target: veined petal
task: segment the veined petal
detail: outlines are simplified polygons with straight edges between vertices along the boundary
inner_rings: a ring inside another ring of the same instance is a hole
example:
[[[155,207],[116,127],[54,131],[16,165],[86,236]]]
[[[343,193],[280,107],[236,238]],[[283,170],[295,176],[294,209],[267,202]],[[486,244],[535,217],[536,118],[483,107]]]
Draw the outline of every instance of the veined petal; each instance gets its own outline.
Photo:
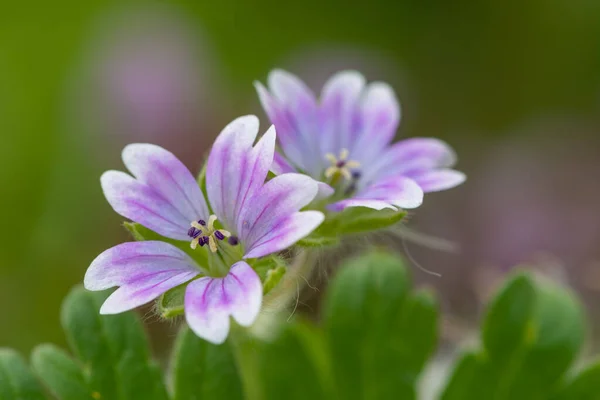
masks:
[[[318,182],[308,176],[295,173],[290,173],[277,176],[263,185],[250,202],[251,206],[244,209],[237,223],[237,232],[246,249],[249,254],[254,246],[284,220],[311,202],[318,193]]]
[[[255,116],[245,116],[236,119],[225,127],[214,143],[208,159],[206,179],[207,192],[210,203],[214,212],[228,229],[235,229],[239,214],[246,204],[263,184],[273,161],[275,142],[275,130],[272,126],[258,142],[256,146],[252,147],[258,133],[259,123]]]
[[[270,71],[268,78],[268,85],[272,96],[269,96],[263,86],[257,85],[259,97],[278,133],[279,144],[286,155],[294,164],[313,176],[317,177],[323,166],[323,161],[319,151],[318,136],[317,104],[315,97],[311,90],[296,76],[280,69]]]
[[[446,168],[452,166],[456,161],[456,156],[451,147],[441,140],[433,138],[413,138],[403,140],[393,145],[369,168],[365,170],[364,181],[372,180],[395,175],[402,175],[417,170],[425,170],[439,168]]]
[[[446,190],[458,186],[466,180],[465,174],[461,172],[449,169],[441,169],[437,170],[432,170],[414,174],[410,176],[422,189],[426,193]]]
[[[322,223],[324,219],[323,213],[316,211],[305,211],[303,212],[297,212],[283,219],[268,232],[263,236],[254,242],[252,246],[246,254],[244,258],[253,258],[260,257],[283,250],[291,246],[298,241],[308,235]]]
[[[181,161],[168,151],[158,146],[150,144],[130,144],[123,149],[122,156],[125,165],[138,181],[145,184],[171,204],[187,219],[187,223],[202,218],[208,218],[208,207],[200,188],[194,177]]]
[[[100,309],[100,314],[115,314],[138,307],[154,299],[170,289],[188,281],[204,271],[183,251],[168,243],[157,241],[123,243],[105,251],[94,260],[86,272],[84,279],[84,287],[90,291],[103,290],[119,285],[119,288],[109,296]]]
[[[319,181],[318,184],[318,192],[314,199],[314,201],[316,201],[324,199],[329,197],[334,194],[335,190],[332,187],[325,183]]]
[[[275,126],[277,131],[277,140],[286,156],[291,160],[298,165],[303,165],[303,152],[305,148],[304,139],[292,124],[288,117],[289,114],[285,107],[272,97],[265,87],[260,82],[255,82],[255,86],[262,106],[270,120]]]
[[[276,175],[280,175],[285,173],[296,172],[296,170],[281,154],[276,151],[274,155],[274,159],[270,170]]]
[[[116,171],[107,171],[101,177],[101,184],[105,197],[116,212],[124,217],[139,223],[152,230],[164,236],[179,240],[188,240],[186,232],[189,228],[189,224],[192,219],[182,213],[178,208],[149,186],[137,180],[124,172]]]
[[[238,323],[243,326],[249,326],[253,324],[259,314],[262,302],[262,285],[260,279],[254,270],[246,263],[242,261],[234,264],[225,278],[214,278],[204,277],[191,282],[187,287],[185,297],[185,313],[187,322],[192,330],[200,337],[214,344],[220,344],[224,342],[228,335],[230,324],[230,315]]]
[[[423,191],[419,185],[410,178],[399,176],[395,176],[380,180],[359,191],[353,198],[348,199],[337,202],[329,206],[331,210],[340,211],[348,207],[364,206],[378,210],[385,208],[389,208],[394,209],[399,208],[408,209],[415,208],[421,205],[423,200]]]
[[[321,140],[321,155],[328,153],[338,154],[343,149],[351,150],[361,128],[361,118],[359,105],[361,96],[365,83],[364,77],[356,71],[342,71],[332,76],[324,85],[321,96],[321,102],[319,110],[320,132],[319,139],[315,136],[313,140]],[[355,157],[352,152],[349,157]]]
[[[367,86],[360,103],[360,109],[362,124],[362,128],[357,139],[353,144],[352,152],[353,158],[365,165],[372,164],[383,153],[383,149],[388,145],[393,138],[399,123],[401,115],[400,106],[392,88],[387,84],[380,82],[374,82]]]

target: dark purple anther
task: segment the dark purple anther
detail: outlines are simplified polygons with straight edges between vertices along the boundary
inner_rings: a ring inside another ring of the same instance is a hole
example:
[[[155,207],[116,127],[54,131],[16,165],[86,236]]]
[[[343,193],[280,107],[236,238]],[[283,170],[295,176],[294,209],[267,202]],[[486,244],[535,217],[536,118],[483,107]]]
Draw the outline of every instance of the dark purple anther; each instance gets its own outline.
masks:
[[[192,237],[193,238],[197,238],[199,234],[200,236],[201,231],[193,227],[191,227],[188,231],[188,236]]]
[[[346,162],[347,161],[341,160],[340,160],[336,162],[336,167],[339,168],[343,168],[345,166]]]
[[[203,220],[201,219],[197,221],[198,223],[199,224],[203,226],[206,226],[206,222]]]
[[[354,180],[358,180],[361,176],[361,172],[359,171],[353,171],[352,173],[352,177]]]
[[[238,238],[235,236],[230,236],[228,239],[228,243],[233,246],[237,245],[239,242]]]
[[[219,240],[223,240],[225,237],[222,232],[221,232],[218,230],[217,229],[214,233],[215,237]]]
[[[210,239],[206,236],[204,236],[200,238],[198,242],[200,246],[204,246],[204,245],[208,244],[209,240]]]

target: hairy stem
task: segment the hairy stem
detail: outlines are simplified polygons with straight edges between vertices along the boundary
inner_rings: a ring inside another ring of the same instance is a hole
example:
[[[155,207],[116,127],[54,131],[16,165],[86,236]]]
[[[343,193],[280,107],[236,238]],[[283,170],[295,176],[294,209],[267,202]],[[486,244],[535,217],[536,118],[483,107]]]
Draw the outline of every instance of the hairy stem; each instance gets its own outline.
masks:
[[[298,296],[299,292],[311,276],[316,265],[317,258],[315,252],[303,249],[298,252],[288,270],[276,287],[267,294],[263,300],[264,307],[276,312],[284,310],[294,298]]]

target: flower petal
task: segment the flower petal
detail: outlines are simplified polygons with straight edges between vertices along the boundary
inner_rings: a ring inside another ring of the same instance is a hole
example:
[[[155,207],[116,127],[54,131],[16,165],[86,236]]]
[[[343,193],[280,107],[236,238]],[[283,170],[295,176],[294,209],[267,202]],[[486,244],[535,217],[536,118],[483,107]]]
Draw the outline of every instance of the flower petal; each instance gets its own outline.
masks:
[[[354,159],[366,165],[372,163],[383,153],[383,149],[390,143],[394,136],[400,120],[401,113],[399,103],[392,88],[387,84],[380,82],[375,82],[368,85],[362,97],[360,106],[362,125],[359,137],[353,144],[354,145],[351,152]]]
[[[237,223],[237,232],[248,253],[251,252],[256,243],[269,233],[284,220],[311,202],[318,193],[318,182],[308,176],[295,173],[290,173],[277,176],[263,185],[250,202],[252,206],[244,209]]]
[[[125,165],[138,181],[147,185],[175,207],[187,220],[188,226],[191,221],[208,218],[208,207],[197,181],[181,161],[168,151],[158,146],[150,144],[130,144],[123,149],[122,157]]]
[[[459,185],[465,181],[466,177],[464,173],[449,169],[442,169],[438,170],[432,170],[414,174],[411,177],[422,189],[425,193],[446,190]]]
[[[429,170],[437,168],[444,168],[452,166],[456,161],[456,156],[451,147],[441,140],[433,138],[413,138],[403,140],[393,145],[375,162],[369,168],[364,170],[363,181],[367,182],[373,180],[395,175],[403,175],[416,170]]]
[[[275,152],[273,162],[270,169],[275,175],[280,175],[285,173],[296,172],[295,168],[288,162],[284,156],[277,152]]]
[[[252,147],[258,133],[259,123],[256,117],[251,115],[238,118],[225,127],[214,143],[208,159],[206,179],[207,192],[210,203],[214,212],[228,229],[235,229],[239,213],[263,184],[273,161],[275,142],[275,130],[272,126],[258,142],[256,146]]]
[[[186,216],[174,205],[150,187],[127,174],[119,171],[107,171],[101,177],[101,185],[105,196],[110,204],[117,213],[142,225],[164,236],[179,240],[188,240],[187,232],[191,220]]]
[[[318,192],[314,199],[314,201],[316,201],[324,199],[329,197],[335,193],[335,191],[332,187],[325,183],[319,181],[318,184]]]
[[[308,235],[322,223],[324,219],[323,213],[316,211],[306,211],[302,212],[297,212],[283,219],[266,234],[255,242],[253,244],[244,257],[247,258],[253,258],[260,257],[283,250],[291,246],[298,241]]]
[[[397,209],[395,207],[406,209],[416,208],[422,204],[423,198],[423,191],[417,183],[409,178],[398,176],[383,179],[376,182],[359,191],[357,195],[352,198],[336,202],[328,207],[335,211],[340,211],[348,207],[364,206],[378,210],[385,208]]]
[[[279,143],[286,156],[296,165],[313,176],[317,177],[323,166],[323,160],[319,150],[318,140],[316,134],[318,132],[317,109],[316,101],[313,93],[299,78],[285,71],[277,69],[270,72],[268,77],[269,87],[272,95],[261,85],[257,82],[256,87],[262,105],[270,119],[277,129]]]
[[[230,323],[229,319],[231,315],[241,326],[249,326],[253,324],[260,311],[262,300],[262,284],[256,272],[246,263],[242,261],[234,264],[225,278],[214,278],[204,277],[191,282],[187,287],[185,297],[185,313],[187,322],[192,330],[200,337],[214,344],[220,344],[224,342],[228,335]]]
[[[364,77],[356,71],[342,71],[332,76],[323,87],[319,112],[321,151],[321,155],[328,153],[338,154],[343,149],[351,150],[360,130],[361,119],[359,105],[360,99],[365,83]],[[355,156],[351,151],[350,158]],[[316,136],[313,140],[317,140]]]
[[[96,291],[118,286],[120,287],[109,296],[100,309],[100,314],[115,314],[138,307],[154,299],[170,289],[188,281],[204,271],[183,251],[168,243],[157,241],[123,243],[105,251],[94,260],[86,272],[84,279],[84,287],[89,290]]]

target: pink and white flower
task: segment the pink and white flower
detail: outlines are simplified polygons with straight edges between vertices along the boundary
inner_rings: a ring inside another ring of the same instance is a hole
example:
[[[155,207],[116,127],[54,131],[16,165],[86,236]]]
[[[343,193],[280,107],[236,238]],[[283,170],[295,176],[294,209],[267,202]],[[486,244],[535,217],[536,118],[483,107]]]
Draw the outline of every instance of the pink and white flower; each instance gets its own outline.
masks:
[[[188,282],[185,293],[185,313],[188,324],[197,335],[214,343],[222,343],[228,335],[230,316],[242,326],[250,326],[259,314],[262,298],[262,284],[259,277],[245,259],[261,257],[286,249],[315,229],[323,221],[323,214],[316,211],[298,211],[313,200],[318,191],[318,184],[309,177],[295,173],[282,174],[264,183],[273,160],[276,136],[275,130],[272,126],[253,147],[259,128],[256,116],[245,116],[235,120],[224,129],[216,140],[209,156],[206,172],[207,202],[193,175],[175,156],[163,148],[149,144],[131,144],[123,150],[123,162],[132,175],[118,171],[108,171],[101,176],[101,184],[106,198],[117,213],[171,239],[190,242],[190,246],[197,251],[207,251],[215,262],[210,265],[200,265],[184,251],[167,242],[151,241],[123,243],[103,252],[91,264],[85,276],[84,285],[88,290],[101,290],[119,286],[108,298],[99,311],[104,314],[114,314],[135,308],[156,298],[168,290]]]
[[[277,174],[299,171],[307,174],[321,182],[319,197],[329,197],[328,209],[340,211],[348,207],[362,206],[374,209],[396,208],[411,209],[421,205],[425,193],[450,189],[465,181],[465,175],[450,168],[455,164],[456,157],[451,148],[440,140],[432,138],[411,138],[390,145],[400,121],[400,106],[392,89],[386,83],[374,82],[367,85],[363,76],[356,71],[344,71],[336,74],[325,84],[318,102],[312,91],[296,76],[281,70],[274,70],[268,76],[268,89],[259,83],[255,83],[262,106],[278,132],[278,143],[282,152],[275,155],[272,171]]]

